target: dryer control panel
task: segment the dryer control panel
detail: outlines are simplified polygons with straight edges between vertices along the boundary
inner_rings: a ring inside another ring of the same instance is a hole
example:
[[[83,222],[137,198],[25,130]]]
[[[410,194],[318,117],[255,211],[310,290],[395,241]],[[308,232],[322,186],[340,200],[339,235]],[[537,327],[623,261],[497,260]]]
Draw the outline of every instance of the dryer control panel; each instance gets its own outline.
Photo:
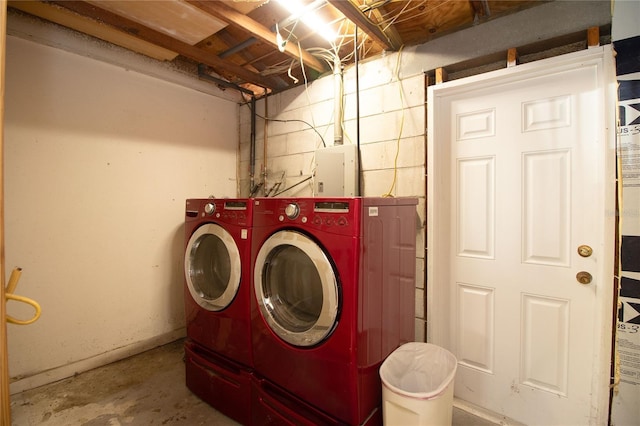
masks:
[[[289,199],[279,198],[264,198],[255,200],[254,213],[254,227],[259,226],[279,225],[284,226],[297,226],[303,229],[312,229],[341,234],[350,234],[359,227],[360,215],[359,198],[344,197],[335,199],[319,198],[293,198]]]
[[[186,221],[200,219],[208,219],[234,225],[247,226],[251,226],[251,213],[253,205],[249,199],[187,199],[186,204],[185,217]]]

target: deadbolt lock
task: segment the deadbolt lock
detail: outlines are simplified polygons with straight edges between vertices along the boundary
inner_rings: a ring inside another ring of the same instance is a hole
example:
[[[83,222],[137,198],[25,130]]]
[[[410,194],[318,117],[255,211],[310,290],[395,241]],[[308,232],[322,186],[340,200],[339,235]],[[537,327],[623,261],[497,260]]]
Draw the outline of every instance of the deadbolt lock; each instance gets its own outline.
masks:
[[[593,252],[593,250],[590,246],[586,245],[580,245],[577,250],[579,255],[582,257],[586,257],[584,258],[591,256]]]
[[[584,284],[588,284],[592,282],[592,275],[589,273],[585,271],[581,271],[576,274],[576,278],[579,283]]]

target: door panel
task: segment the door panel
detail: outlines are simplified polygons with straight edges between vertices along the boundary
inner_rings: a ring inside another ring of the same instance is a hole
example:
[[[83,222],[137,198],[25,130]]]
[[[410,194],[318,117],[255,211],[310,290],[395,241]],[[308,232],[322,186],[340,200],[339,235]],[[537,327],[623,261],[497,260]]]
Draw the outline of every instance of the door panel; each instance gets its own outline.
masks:
[[[495,216],[495,157],[463,159],[458,161],[458,186],[457,191],[459,208],[457,233],[458,237],[458,255],[463,256],[490,259],[494,258],[495,236],[494,232]]]
[[[451,350],[459,359],[455,388],[456,397],[497,414],[529,424],[595,424],[606,418],[608,355],[613,269],[613,220],[606,212],[614,209],[613,151],[607,140],[604,107],[607,90],[602,56],[586,61],[563,59],[525,67],[521,73],[505,71],[429,90],[430,111],[429,190],[429,249],[428,264],[430,340]],[[594,254],[584,259],[576,249],[584,243],[594,248]],[[575,276],[584,271],[594,277],[589,284],[580,284]]]
[[[570,252],[571,220],[570,216],[571,174],[570,151],[566,150],[523,153],[523,223],[522,260],[526,263],[554,266],[570,266]]]
[[[488,373],[492,374],[494,369],[494,320],[495,316],[494,303],[494,289],[466,284],[458,283],[458,323],[457,327],[459,331],[458,338],[458,360],[460,364]]]

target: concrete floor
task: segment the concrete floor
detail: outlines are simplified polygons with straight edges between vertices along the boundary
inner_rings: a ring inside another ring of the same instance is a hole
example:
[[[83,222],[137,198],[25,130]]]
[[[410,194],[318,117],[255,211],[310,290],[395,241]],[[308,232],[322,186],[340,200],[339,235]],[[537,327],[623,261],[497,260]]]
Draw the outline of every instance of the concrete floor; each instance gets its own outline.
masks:
[[[61,381],[12,396],[12,424],[16,426],[42,425],[61,426],[81,425],[86,426],[152,425],[201,425],[234,426],[238,424],[215,410],[192,394],[185,386],[183,341],[180,340],[135,356]],[[490,426],[494,424],[454,408],[453,426]]]

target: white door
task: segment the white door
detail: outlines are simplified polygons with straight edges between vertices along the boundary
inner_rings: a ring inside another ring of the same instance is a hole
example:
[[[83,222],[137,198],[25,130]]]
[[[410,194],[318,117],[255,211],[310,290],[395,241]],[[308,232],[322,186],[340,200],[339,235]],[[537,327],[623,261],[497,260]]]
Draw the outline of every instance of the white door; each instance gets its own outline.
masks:
[[[429,227],[428,232],[429,340],[452,351],[460,362],[455,383],[456,398],[506,418],[533,425],[572,425],[605,424],[607,415],[613,291],[615,162],[612,93],[614,80],[610,48],[598,48],[429,88]]]

